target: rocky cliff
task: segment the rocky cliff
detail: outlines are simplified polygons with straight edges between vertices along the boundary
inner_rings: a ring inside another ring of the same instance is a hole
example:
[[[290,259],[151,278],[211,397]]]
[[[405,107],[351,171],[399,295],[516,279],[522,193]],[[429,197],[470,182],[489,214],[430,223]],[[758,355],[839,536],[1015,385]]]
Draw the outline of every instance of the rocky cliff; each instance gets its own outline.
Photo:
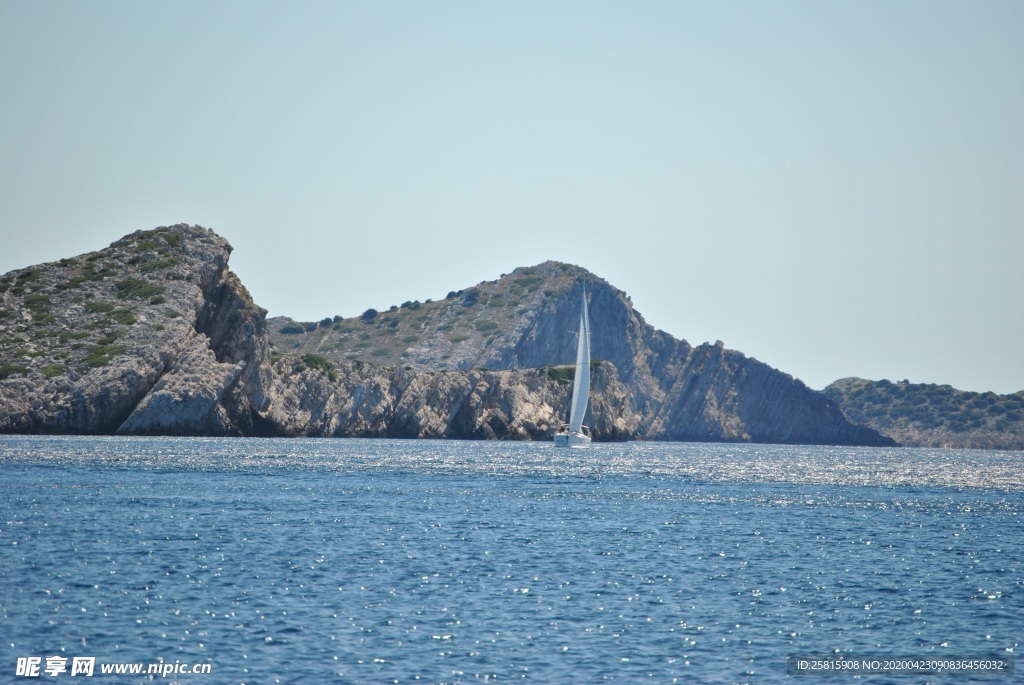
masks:
[[[594,364],[592,401],[588,419],[597,439],[652,439],[867,444],[892,444],[873,430],[850,424],[832,401],[787,375],[719,344],[694,347],[646,324],[625,294],[576,266],[549,262],[456,292],[439,302],[408,302],[381,313],[371,310],[351,319],[333,317],[311,325],[283,319],[268,321],[227,265],[230,245],[205,228],[180,225],[133,233],[101,251],[9,273],[0,280],[0,432],[130,434],[366,436],[535,439],[547,438],[566,414],[571,387],[562,364],[574,358],[574,330],[580,299],[586,293],[591,311]]]
[[[851,424],[833,401],[788,375],[717,343],[694,347],[648,325],[625,293],[577,266],[548,261],[450,294],[444,301],[407,302],[382,312],[371,310],[352,318],[335,317],[305,324],[282,318],[270,321],[270,335],[275,349],[300,354],[318,354],[338,363],[355,360],[386,365],[405,365],[411,369],[456,371],[480,368],[505,372],[563,365],[575,358],[575,331],[581,298],[586,292],[591,320],[592,357],[610,363],[628,394],[632,417],[622,425],[635,425],[634,439],[853,444],[894,444],[873,430]],[[598,413],[591,410],[587,420],[592,422]]]
[[[269,376],[264,361],[269,357],[264,310],[256,307],[236,277],[226,267],[231,248],[226,241],[206,229],[181,225],[134,233],[97,252],[10,273],[0,279],[0,431],[10,433],[123,433],[237,435],[255,431],[260,409],[267,403],[262,389]]]
[[[266,415],[282,434],[293,436],[320,436],[548,440],[563,420],[572,386],[552,378],[545,369],[509,371],[426,371],[403,367],[384,367],[358,362],[345,362],[329,368],[310,366],[289,357],[274,363],[274,400]],[[627,388],[619,382],[613,365],[595,364],[593,379],[593,412],[597,419],[591,429],[601,440],[624,440],[636,436],[640,420],[632,409]]]

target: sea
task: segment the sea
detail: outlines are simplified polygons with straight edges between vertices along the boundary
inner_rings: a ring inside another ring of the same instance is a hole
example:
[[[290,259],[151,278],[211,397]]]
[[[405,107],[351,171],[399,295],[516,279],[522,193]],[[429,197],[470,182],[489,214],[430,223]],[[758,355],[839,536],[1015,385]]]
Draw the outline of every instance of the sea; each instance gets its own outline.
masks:
[[[556,449],[548,443],[349,439],[231,439],[0,436],[0,682],[269,684],[284,683],[1024,683],[1024,664],[1015,664],[1024,630],[1024,453],[999,451],[675,443],[595,443],[588,449]]]

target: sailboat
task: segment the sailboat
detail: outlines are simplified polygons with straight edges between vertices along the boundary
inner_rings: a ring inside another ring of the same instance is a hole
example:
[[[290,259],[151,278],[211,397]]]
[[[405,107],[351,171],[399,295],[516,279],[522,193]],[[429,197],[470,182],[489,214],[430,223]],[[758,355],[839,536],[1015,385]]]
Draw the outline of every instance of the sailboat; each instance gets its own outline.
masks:
[[[590,331],[585,288],[584,288],[581,307],[576,364],[569,423],[561,425],[554,437],[554,446],[559,447],[587,447],[591,441],[589,428],[582,424],[589,400],[590,372]]]

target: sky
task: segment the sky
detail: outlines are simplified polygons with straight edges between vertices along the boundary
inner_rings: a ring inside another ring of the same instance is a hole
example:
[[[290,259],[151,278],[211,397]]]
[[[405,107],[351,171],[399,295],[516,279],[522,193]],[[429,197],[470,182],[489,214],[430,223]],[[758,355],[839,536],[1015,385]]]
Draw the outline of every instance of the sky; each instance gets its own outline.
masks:
[[[311,321],[445,294],[550,259],[581,265],[627,293],[649,324],[694,344],[719,340],[817,388],[847,376],[945,384],[971,391],[1024,391],[1024,2],[1010,1],[662,2],[387,2],[148,2],[0,0],[0,272],[96,250],[135,230],[186,222],[210,227],[232,243],[231,267],[268,313]]]

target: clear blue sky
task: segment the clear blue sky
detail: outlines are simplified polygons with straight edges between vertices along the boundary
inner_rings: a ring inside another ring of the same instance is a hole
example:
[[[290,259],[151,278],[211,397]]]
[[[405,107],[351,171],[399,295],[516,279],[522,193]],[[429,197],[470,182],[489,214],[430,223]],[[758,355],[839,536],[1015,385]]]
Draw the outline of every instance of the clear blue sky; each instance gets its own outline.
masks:
[[[788,2],[146,2],[0,1],[0,272],[97,249],[132,231],[185,221],[211,227],[233,243],[232,267],[269,313],[308,320],[434,297],[550,258],[579,264],[628,292],[649,323],[694,344],[717,339],[820,388],[844,376],[945,383],[967,390],[1024,391],[1024,2],[1012,1]]]

